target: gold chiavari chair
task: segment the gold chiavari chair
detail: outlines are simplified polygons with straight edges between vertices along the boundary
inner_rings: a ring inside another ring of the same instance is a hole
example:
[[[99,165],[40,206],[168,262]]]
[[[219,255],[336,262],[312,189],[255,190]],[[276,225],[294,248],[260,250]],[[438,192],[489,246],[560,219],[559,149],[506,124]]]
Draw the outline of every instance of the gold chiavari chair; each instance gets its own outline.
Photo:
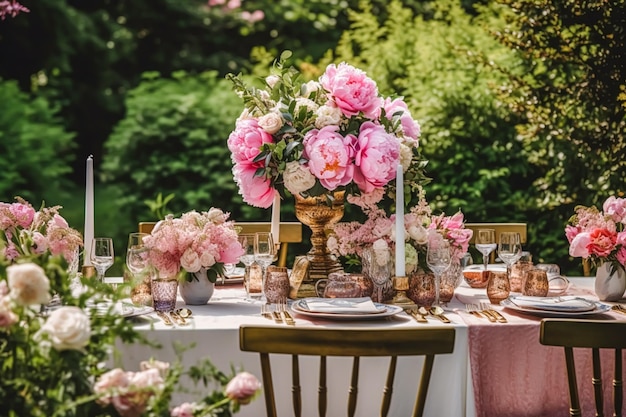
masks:
[[[549,346],[560,346],[564,348],[570,401],[570,416],[582,416],[573,348],[589,348],[592,356],[593,374],[591,381],[594,389],[596,416],[604,416],[600,349],[614,349],[614,377],[612,382],[613,390],[613,396],[614,416],[621,416],[623,397],[623,384],[622,349],[626,347],[626,322],[591,320],[559,319],[542,319],[540,330],[540,343]]]
[[[322,416],[326,415],[327,403],[327,357],[353,357],[353,362],[348,397],[347,416],[354,416],[356,412],[360,361],[361,357],[389,357],[389,365],[382,397],[380,416],[387,416],[391,404],[396,366],[398,356],[424,356],[423,368],[416,394],[413,416],[423,416],[435,355],[454,352],[455,329],[450,327],[442,328],[406,329],[302,328],[243,325],[239,329],[240,350],[260,353],[267,417],[276,417],[277,413],[272,376],[270,354],[284,354],[292,356],[292,393],[293,415],[297,417],[302,416],[299,356],[318,356],[319,360],[318,415]],[[311,410],[306,410],[309,416]]]

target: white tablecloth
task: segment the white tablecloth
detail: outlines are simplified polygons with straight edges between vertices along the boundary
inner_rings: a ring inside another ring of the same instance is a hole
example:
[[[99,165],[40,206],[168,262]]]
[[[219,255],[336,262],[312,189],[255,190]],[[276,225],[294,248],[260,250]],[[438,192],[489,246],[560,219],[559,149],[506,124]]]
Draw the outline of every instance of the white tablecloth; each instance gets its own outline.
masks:
[[[203,306],[190,306],[194,315],[189,326],[172,328],[165,326],[156,316],[148,315],[148,322],[136,326],[151,340],[161,344],[163,349],[155,349],[142,345],[119,345],[118,364],[129,370],[137,369],[139,362],[150,357],[165,361],[174,361],[176,357],[173,346],[177,341],[187,346],[194,345],[182,355],[183,365],[188,366],[196,364],[199,359],[208,356],[217,367],[227,372],[231,365],[252,373],[261,379],[261,374],[258,354],[239,351],[238,330],[241,324],[278,325],[260,315],[260,303],[245,301],[242,286],[218,287],[209,303]],[[468,331],[461,317],[456,314],[448,314],[457,332],[454,353],[436,357],[424,416],[442,416],[449,417],[473,415],[473,402],[470,378],[468,374]],[[361,363],[357,416],[370,417],[378,413],[388,362],[378,358],[362,358]],[[399,358],[390,415],[399,417],[410,416],[414,404],[416,388],[421,372],[422,359]],[[330,358],[328,367],[329,401],[328,416],[341,416],[346,415],[351,360]],[[417,330],[444,325],[437,318],[429,317],[429,324],[418,323],[403,312],[395,316],[381,320],[365,321],[335,322],[326,320],[311,320],[306,317],[295,315],[297,326],[374,328],[379,327],[411,327]],[[273,373],[279,416],[293,416],[291,405],[291,364],[289,356],[275,357],[272,361],[274,369]],[[301,379],[305,416],[317,416],[318,361],[308,357],[301,365],[305,367]],[[254,417],[265,415],[264,400],[262,395],[252,403],[243,407],[238,415]],[[197,399],[200,395],[178,395],[174,402]],[[179,300],[179,308],[185,305]]]

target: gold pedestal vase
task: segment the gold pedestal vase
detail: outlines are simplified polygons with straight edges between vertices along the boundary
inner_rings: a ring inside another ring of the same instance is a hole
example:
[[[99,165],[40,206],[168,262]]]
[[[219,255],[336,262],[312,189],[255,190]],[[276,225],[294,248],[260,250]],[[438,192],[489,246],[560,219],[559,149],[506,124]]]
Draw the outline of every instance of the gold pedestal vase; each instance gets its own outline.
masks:
[[[331,255],[327,248],[327,237],[326,230],[332,228],[344,215],[344,191],[340,191],[333,194],[334,199],[329,206],[326,196],[308,197],[295,196],[295,213],[298,220],[310,228],[312,232],[311,239],[312,247],[306,256],[309,263],[307,276],[303,280],[298,291],[298,298],[316,296],[315,285],[318,280],[328,278],[329,273],[342,271],[341,264]]]

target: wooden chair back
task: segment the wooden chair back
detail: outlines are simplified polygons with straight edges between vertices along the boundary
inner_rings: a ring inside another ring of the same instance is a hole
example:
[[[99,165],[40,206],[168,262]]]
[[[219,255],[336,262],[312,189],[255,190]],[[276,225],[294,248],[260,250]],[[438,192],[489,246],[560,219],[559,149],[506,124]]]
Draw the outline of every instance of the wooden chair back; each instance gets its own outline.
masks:
[[[277,266],[287,267],[287,259],[288,243],[298,243],[302,242],[302,224],[298,222],[281,222],[279,235],[281,244],[278,257]],[[245,234],[253,234],[257,232],[270,232],[271,227],[271,223],[267,222],[236,222],[236,226],[239,226],[241,229],[240,233]],[[140,222],[138,226],[138,231],[144,233],[151,233],[157,222]]]
[[[582,414],[578,391],[578,387],[573,348],[587,348],[591,349],[593,371],[592,383],[594,390],[594,396],[596,411],[596,416],[602,417],[604,413],[600,349],[614,349],[614,359],[613,396],[614,416],[621,416],[623,397],[623,382],[622,349],[626,347],[626,322],[591,320],[561,319],[542,319],[540,330],[540,343],[549,346],[562,346],[564,349],[570,400],[570,416],[581,416]]]
[[[473,235],[469,242],[471,245],[475,244],[478,229],[494,229],[495,231],[496,243],[499,243],[500,234],[504,232],[518,232],[520,235],[522,245],[527,243],[527,223],[465,223],[465,227],[473,231]],[[493,251],[490,255],[490,263],[495,263],[496,251]]]
[[[270,354],[284,354],[292,356],[292,393],[293,415],[297,417],[303,416],[300,380],[299,355],[319,356],[318,415],[325,416],[327,406],[327,357],[352,357],[352,371],[348,396],[347,416],[354,416],[357,405],[358,381],[360,357],[389,357],[389,365],[382,396],[380,416],[387,416],[391,402],[397,360],[397,356],[424,356],[423,370],[416,395],[413,416],[422,416],[426,400],[435,355],[453,352],[455,337],[455,329],[450,327],[442,328],[406,329],[385,329],[307,328],[244,325],[240,327],[240,347],[241,351],[258,352],[260,356],[267,417],[276,417],[277,413],[271,368]],[[311,415],[311,410],[307,410],[307,415]]]

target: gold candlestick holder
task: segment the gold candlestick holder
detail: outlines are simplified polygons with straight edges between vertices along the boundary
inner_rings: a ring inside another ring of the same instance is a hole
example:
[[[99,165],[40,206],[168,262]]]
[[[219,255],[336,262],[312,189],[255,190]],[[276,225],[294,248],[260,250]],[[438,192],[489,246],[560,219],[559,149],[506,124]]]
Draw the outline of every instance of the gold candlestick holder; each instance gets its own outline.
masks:
[[[408,277],[404,276],[396,276],[392,278],[393,288],[396,292],[392,300],[392,304],[400,306],[403,308],[415,308],[418,306],[411,300],[410,300],[406,294],[406,292],[409,288],[409,282]]]

